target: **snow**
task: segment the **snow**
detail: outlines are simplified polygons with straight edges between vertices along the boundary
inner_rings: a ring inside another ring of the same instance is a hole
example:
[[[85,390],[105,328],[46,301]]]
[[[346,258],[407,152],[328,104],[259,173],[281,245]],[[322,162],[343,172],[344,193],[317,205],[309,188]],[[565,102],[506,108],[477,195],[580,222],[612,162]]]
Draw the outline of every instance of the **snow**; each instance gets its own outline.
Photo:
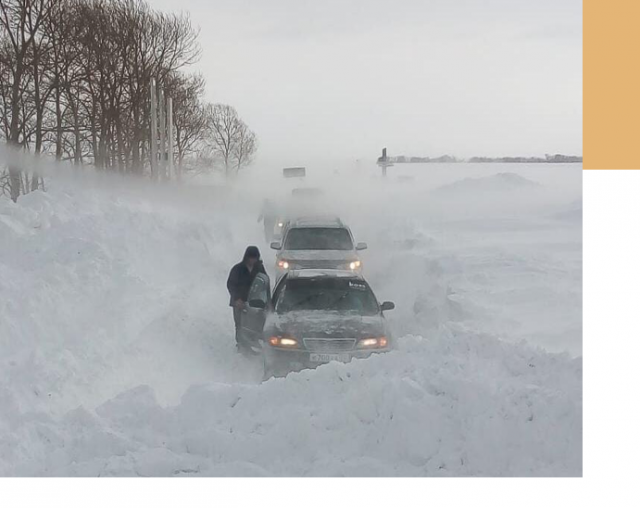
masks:
[[[356,272],[348,270],[328,269],[319,270],[313,269],[306,269],[304,270],[294,270],[290,271],[289,278],[298,278],[302,279],[311,278],[327,277],[328,276],[340,278],[356,278],[359,276]]]
[[[340,261],[347,263],[356,259],[357,259],[358,255],[354,249],[344,250],[330,250],[326,249],[310,250],[287,250],[289,249],[279,251],[281,258],[291,261],[307,261],[311,260],[332,261]]]
[[[453,335],[433,341],[407,336],[402,350],[345,365],[332,364],[258,385],[215,383],[190,387],[176,407],[161,408],[149,386],[134,387],[99,406],[93,414],[83,409],[73,410],[61,419],[24,417],[12,426],[12,438],[34,445],[27,459],[18,451],[3,455],[5,462],[18,463],[15,474],[112,475],[150,476],[184,474],[221,475],[319,475],[323,476],[418,475],[562,475],[580,472],[581,431],[575,402],[580,398],[581,362],[483,338]]]
[[[485,192],[520,191],[524,189],[529,190],[539,187],[537,183],[515,173],[499,173],[494,175],[475,178],[468,178],[449,184],[443,186],[436,190],[440,192],[452,193],[461,192]]]
[[[317,227],[321,228],[334,227],[339,228],[343,226],[343,225],[339,218],[335,216],[325,215],[326,216],[304,217],[298,217],[292,225],[296,227]]]
[[[364,274],[380,300],[395,300],[396,310],[386,313],[400,345],[397,351],[344,365],[335,363],[261,383],[261,366],[236,354],[224,279],[248,244],[259,243],[268,270],[273,270],[273,254],[262,243],[262,230],[256,220],[266,185],[241,182],[233,189],[214,187],[140,187],[121,181],[79,182],[51,179],[48,193],[31,193],[16,204],[0,199],[0,468],[0,475],[162,476],[187,475],[242,476],[577,476],[582,474],[581,239],[581,178],[579,165],[541,169],[509,164],[509,171],[538,184],[533,194],[513,199],[500,184],[489,200],[463,189],[452,202],[433,191],[438,187],[470,178],[490,178],[505,167],[463,165],[435,167],[417,175],[409,188],[391,178],[385,185],[373,178],[354,200],[349,185],[329,183],[336,211],[370,249],[363,253]]]

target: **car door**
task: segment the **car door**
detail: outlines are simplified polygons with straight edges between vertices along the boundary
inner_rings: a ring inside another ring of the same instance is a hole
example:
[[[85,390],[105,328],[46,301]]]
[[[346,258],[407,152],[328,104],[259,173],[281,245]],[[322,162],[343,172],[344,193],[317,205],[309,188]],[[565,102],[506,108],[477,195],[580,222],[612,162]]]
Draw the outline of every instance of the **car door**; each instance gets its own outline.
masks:
[[[245,340],[255,344],[261,339],[270,300],[270,278],[265,274],[259,272],[256,276],[250,288],[249,293],[248,300],[241,314],[241,327]]]

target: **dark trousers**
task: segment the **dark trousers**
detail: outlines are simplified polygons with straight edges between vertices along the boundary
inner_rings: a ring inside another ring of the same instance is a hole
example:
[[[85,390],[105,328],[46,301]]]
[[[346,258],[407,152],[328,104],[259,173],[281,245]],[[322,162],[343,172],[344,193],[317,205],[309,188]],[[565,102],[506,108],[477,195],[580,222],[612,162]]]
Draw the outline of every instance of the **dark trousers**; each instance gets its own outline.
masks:
[[[240,336],[241,320],[242,310],[235,307],[233,307],[233,315],[235,326],[235,335],[236,341],[239,345],[241,342]]]

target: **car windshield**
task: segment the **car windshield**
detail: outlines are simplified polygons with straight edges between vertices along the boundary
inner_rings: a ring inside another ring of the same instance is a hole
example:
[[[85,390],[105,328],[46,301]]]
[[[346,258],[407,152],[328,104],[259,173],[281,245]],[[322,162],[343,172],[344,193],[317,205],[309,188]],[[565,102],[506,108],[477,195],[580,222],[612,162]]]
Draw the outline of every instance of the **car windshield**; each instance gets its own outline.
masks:
[[[343,228],[325,228],[316,227],[312,228],[297,228],[291,229],[287,235],[285,249],[288,250],[353,250],[353,243],[351,237],[347,229]]]
[[[319,278],[317,279],[294,279],[288,280],[279,295],[275,307],[278,314],[294,311],[307,310],[319,310],[357,313],[361,315],[375,315],[380,311],[376,298],[367,284],[362,280],[342,278]]]

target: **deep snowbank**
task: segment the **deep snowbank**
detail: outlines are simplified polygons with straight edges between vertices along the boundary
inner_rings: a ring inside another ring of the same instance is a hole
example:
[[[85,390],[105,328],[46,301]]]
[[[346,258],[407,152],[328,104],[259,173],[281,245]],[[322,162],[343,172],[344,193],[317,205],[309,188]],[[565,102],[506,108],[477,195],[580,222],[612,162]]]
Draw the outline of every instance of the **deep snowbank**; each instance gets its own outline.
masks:
[[[0,204],[0,302],[0,346],[8,367],[0,371],[1,390],[8,391],[20,409],[36,408],[54,412],[65,411],[82,403],[94,405],[115,394],[142,382],[155,385],[165,401],[176,400],[194,380],[246,379],[232,352],[224,285],[220,285],[236,252],[226,218],[219,216],[195,217],[176,206],[158,206],[157,195],[148,200],[124,197],[116,187],[112,192],[73,190],[67,192],[33,193],[22,198],[17,206],[3,200]],[[223,377],[211,377],[212,371]]]
[[[16,205],[0,199],[0,475],[581,475],[582,404],[581,351],[581,228],[579,217],[553,216],[575,201],[576,195],[549,208],[546,193],[520,207],[511,202],[474,205],[471,195],[466,209],[426,200],[420,186],[371,188],[361,200],[342,186],[333,192],[331,205],[351,223],[358,240],[369,242],[364,271],[381,299],[396,300],[397,310],[388,315],[401,343],[400,351],[347,365],[334,364],[260,384],[260,366],[235,355],[225,284],[228,269],[248,243],[259,243],[269,269],[273,260],[262,240],[256,219],[261,189],[174,188],[130,189],[130,183],[112,182],[97,189],[86,184],[62,186],[52,179],[50,192],[27,195]],[[568,350],[574,356],[547,352]]]
[[[576,475],[581,473],[581,361],[466,333],[455,333],[432,340],[405,336],[401,351],[346,365],[334,364],[256,385],[217,383],[191,387],[176,407],[161,408],[149,386],[138,387],[121,394],[98,407],[94,413],[80,408],[56,419],[44,414],[13,414],[2,431],[2,474],[37,475],[284,475],[358,476],[379,475]]]

